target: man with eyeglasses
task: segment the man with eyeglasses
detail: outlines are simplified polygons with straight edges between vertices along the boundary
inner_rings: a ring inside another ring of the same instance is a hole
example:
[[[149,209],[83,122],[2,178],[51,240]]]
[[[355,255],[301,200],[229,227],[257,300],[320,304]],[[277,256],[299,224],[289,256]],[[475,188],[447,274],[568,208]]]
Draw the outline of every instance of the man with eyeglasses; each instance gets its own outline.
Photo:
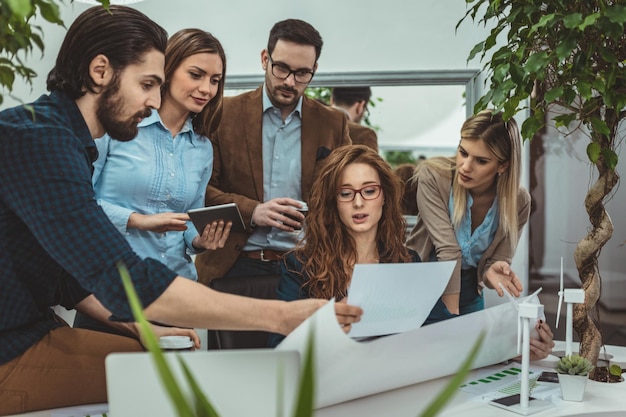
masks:
[[[217,278],[224,278],[213,283],[244,277],[275,277],[276,284],[280,268],[279,262],[284,252],[292,248],[300,235],[304,216],[301,211],[309,196],[314,177],[326,158],[334,148],[351,143],[348,131],[348,121],[346,116],[303,95],[315,73],[323,42],[317,30],[306,22],[296,19],[288,19],[277,23],[271,29],[267,47],[261,53],[261,63],[265,73],[265,83],[254,91],[224,99],[223,116],[218,130],[212,139],[214,146],[214,169],[206,195],[206,206],[233,202],[237,203],[248,230],[244,233],[232,233],[224,249],[202,253],[196,260],[200,282],[208,283]],[[275,291],[271,287],[269,296],[275,297]]]
[[[376,132],[372,129],[360,123],[366,118],[368,113],[368,106],[371,96],[371,87],[334,87],[331,93],[331,106],[345,113],[350,121],[349,125],[349,134],[353,144],[361,144],[369,147],[378,152],[377,136]]]

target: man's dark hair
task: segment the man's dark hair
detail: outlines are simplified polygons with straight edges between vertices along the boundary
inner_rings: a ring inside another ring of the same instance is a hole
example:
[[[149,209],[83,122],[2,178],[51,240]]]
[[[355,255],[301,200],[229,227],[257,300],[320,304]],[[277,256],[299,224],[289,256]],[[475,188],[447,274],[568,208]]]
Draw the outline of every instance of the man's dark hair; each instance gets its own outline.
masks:
[[[356,103],[363,101],[369,102],[371,95],[371,91],[370,87],[335,87],[332,91],[331,96],[333,101],[336,105],[349,107]]]
[[[319,58],[323,45],[323,41],[320,34],[313,26],[306,22],[298,19],[288,19],[276,23],[271,29],[267,47],[268,52],[271,55],[278,40],[283,40],[302,45],[309,45],[314,46],[316,54],[315,63]]]
[[[165,30],[142,13],[135,9],[123,6],[110,6],[110,13],[101,6],[94,6],[79,15],[70,27],[60,48],[55,66],[48,75],[47,82],[48,91],[63,91],[73,99],[81,97],[88,91],[95,92],[95,85],[89,74],[89,66],[94,57],[100,54],[105,55],[116,72],[123,70],[127,65],[140,63],[147,51],[156,50],[164,53],[167,45],[167,34]]]

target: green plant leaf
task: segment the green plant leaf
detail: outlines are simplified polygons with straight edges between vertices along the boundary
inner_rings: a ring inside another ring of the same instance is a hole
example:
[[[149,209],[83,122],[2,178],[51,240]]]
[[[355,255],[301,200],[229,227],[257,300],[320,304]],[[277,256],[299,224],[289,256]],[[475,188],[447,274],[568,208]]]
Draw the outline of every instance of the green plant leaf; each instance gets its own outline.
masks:
[[[582,21],[582,14],[580,13],[573,13],[563,17],[563,22],[565,27],[569,29],[572,29],[578,26]]]
[[[621,376],[622,372],[622,370],[621,366],[616,364],[612,364],[609,369],[610,374],[614,375],[615,376]]]
[[[523,139],[531,139],[535,134],[537,132],[543,127],[543,123],[538,120],[535,117],[531,117],[527,119],[522,123],[521,132]]]
[[[312,417],[313,415],[315,389],[314,366],[314,337],[313,328],[312,326],[307,343],[304,365],[300,381],[297,399],[293,415],[295,417]]]
[[[607,7],[605,15],[613,22],[622,24],[626,22],[626,6],[618,4],[614,4],[610,7]]]
[[[600,14],[599,13],[596,13],[589,15],[584,19],[583,23],[579,25],[579,27],[580,31],[584,31],[588,26],[593,26],[596,22],[600,16]]]
[[[554,101],[563,95],[564,89],[562,86],[558,86],[554,88],[553,88],[545,93],[544,99],[546,103],[550,103]]]
[[[181,357],[178,357],[179,363],[187,381],[192,390],[195,402],[196,413],[195,417],[219,417],[219,415],[200,388],[193,375],[188,367]]]
[[[603,135],[609,136],[611,132],[610,131],[607,125],[603,120],[593,117],[591,117],[590,120],[592,127],[594,131]]]
[[[601,149],[600,150],[600,145],[594,142],[590,142],[592,143],[589,143],[586,150],[587,152],[588,157],[591,162],[595,164],[599,158]]]
[[[14,14],[23,19],[27,17],[32,13],[33,9],[31,0],[6,0],[9,7]]]
[[[616,153],[612,149],[606,148],[601,149],[601,151],[603,157],[608,168],[614,171],[616,167],[618,162],[618,157]]]
[[[180,417],[195,417],[193,411],[184,396],[159,346],[155,336],[151,329],[149,324],[144,315],[141,303],[132,283],[130,275],[126,267],[123,263],[119,262],[117,265],[130,306],[134,317],[137,323],[139,323],[144,344],[151,353],[161,380],[172,402]]]
[[[435,417],[447,403],[456,393],[468,374],[485,338],[485,332],[483,331],[478,337],[471,350],[470,353],[452,379],[448,383],[444,389],[439,394],[420,415],[420,417]]]
[[[542,51],[537,53],[530,55],[524,67],[529,73],[535,73],[544,68],[548,61],[548,51]]]

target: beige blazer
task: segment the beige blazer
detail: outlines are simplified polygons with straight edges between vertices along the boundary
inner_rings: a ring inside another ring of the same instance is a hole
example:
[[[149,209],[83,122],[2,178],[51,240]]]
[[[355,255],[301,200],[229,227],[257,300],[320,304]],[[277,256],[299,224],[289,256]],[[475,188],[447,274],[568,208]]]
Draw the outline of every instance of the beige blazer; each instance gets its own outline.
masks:
[[[448,207],[449,197],[452,184],[450,177],[440,175],[433,168],[424,166],[420,169],[416,196],[418,208],[417,224],[413,229],[406,245],[416,251],[423,261],[428,261],[432,252],[436,251],[437,259],[441,261],[456,260],[457,263],[444,294],[453,294],[460,293],[461,266],[462,252],[457,242]],[[493,241],[483,255],[478,265],[477,272],[479,286],[476,291],[481,291],[484,286],[484,274],[495,261],[505,261],[510,264],[515,251],[518,241],[513,241],[498,227]],[[530,211],[530,194],[521,186],[518,195],[518,237],[528,220]]]
[[[224,98],[223,116],[219,127],[212,140],[214,150],[213,173],[206,191],[205,201],[207,206],[233,202],[238,203],[244,222],[250,229],[244,233],[232,233],[223,249],[205,252],[196,256],[196,265],[200,282],[207,283],[216,278],[222,277],[234,264],[251,233],[250,223],[253,210],[263,199],[262,114],[263,116],[262,91],[263,85],[256,90],[233,97]],[[347,120],[344,115],[304,96],[302,107],[301,145],[301,177],[302,199],[308,201],[313,181],[324,160],[333,149],[351,143],[348,131]]]

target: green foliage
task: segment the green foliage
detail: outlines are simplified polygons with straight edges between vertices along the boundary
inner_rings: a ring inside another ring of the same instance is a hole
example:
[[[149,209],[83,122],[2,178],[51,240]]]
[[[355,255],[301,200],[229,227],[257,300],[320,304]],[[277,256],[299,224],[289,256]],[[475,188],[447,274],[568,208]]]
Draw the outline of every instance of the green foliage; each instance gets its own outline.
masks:
[[[412,151],[384,151],[384,159],[393,167],[403,164],[407,163],[415,165],[417,161]]]
[[[576,354],[562,357],[557,363],[556,367],[556,371],[561,374],[578,375],[584,376],[589,374],[588,373],[592,370],[593,366],[590,361],[583,357]]]
[[[328,87],[308,87],[305,91],[305,95],[310,98],[322,102],[323,104],[330,105],[331,93],[332,89]]]
[[[617,163],[616,147],[619,141],[615,138],[618,124],[626,115],[626,72],[623,67],[626,62],[626,3],[622,0],[556,0],[548,2],[544,0],[466,0],[469,9],[457,27],[468,18],[493,29],[485,40],[478,43],[469,54],[468,61],[476,57],[486,61],[483,69],[487,74],[487,93],[476,103],[475,112],[490,106],[503,111],[508,119],[527,106],[526,99],[530,99],[531,116],[522,125],[522,135],[527,140],[545,126],[545,114],[548,109],[562,113],[554,118],[557,128],[574,128],[583,125],[589,129],[591,141],[599,146],[588,149],[589,159],[601,169],[615,170]]]
[[[118,262],[118,268],[133,315],[141,330],[142,341],[152,355],[153,359],[162,382],[172,402],[175,409],[180,417],[219,417],[215,409],[200,388],[190,370],[181,358],[178,358],[186,380],[191,389],[194,402],[193,407],[188,403],[179,386],[158,344],[156,337],[143,313],[143,308],[134,287],[129,273],[124,264]],[[301,417],[312,417],[314,404],[314,366],[313,353],[314,339],[312,333],[307,345],[303,371],[300,382],[297,401],[294,412],[294,416]]]
[[[609,370],[610,374],[616,376],[620,377],[622,373],[622,369],[621,366],[616,364],[612,364],[609,368]]]
[[[63,22],[60,17],[60,12],[56,1],[46,0],[1,0],[0,5],[0,88],[8,91],[12,91],[16,76],[24,79],[27,83],[32,85],[32,79],[38,75],[24,63],[23,59],[37,49],[44,53],[43,33],[41,27],[32,23],[37,14],[50,23],[64,26]],[[3,95],[0,93],[0,105],[3,101]]]
[[[199,397],[195,394],[196,409],[194,410],[188,403],[173,374],[158,344],[156,337],[143,313],[143,308],[135,290],[129,273],[125,265],[118,262],[118,268],[131,308],[133,315],[141,330],[142,340],[144,345],[152,355],[153,359],[162,382],[172,402],[175,409],[180,417],[192,417],[207,416],[217,417],[217,415],[212,407],[203,395]],[[193,387],[197,385],[186,367],[183,367],[187,380],[195,393]]]

